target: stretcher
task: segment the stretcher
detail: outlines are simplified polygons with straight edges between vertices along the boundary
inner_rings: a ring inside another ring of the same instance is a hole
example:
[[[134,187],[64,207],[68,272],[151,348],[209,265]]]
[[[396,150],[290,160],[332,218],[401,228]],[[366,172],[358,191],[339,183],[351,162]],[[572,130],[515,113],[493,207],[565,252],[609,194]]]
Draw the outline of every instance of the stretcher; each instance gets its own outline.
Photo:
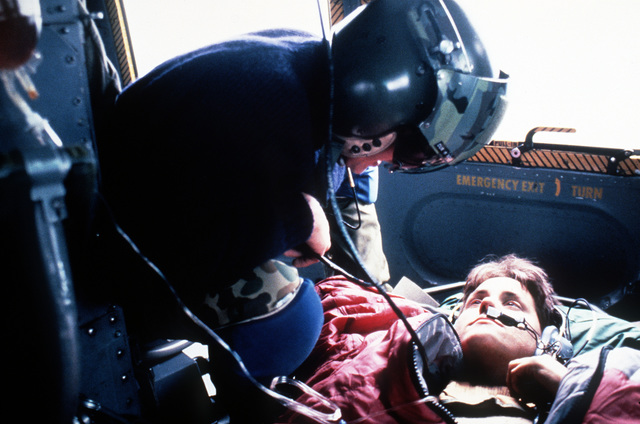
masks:
[[[118,236],[115,227],[91,227],[93,217],[109,224],[108,213],[97,193],[99,166],[93,144],[103,125],[103,103],[136,76],[121,1],[87,1],[91,13],[75,0],[42,1],[43,26],[38,49],[42,55],[32,82],[4,77],[0,94],[0,213],[2,229],[0,247],[7,307],[3,330],[11,349],[5,355],[7,406],[31,422],[162,423],[184,422],[197,423],[226,422],[225,412],[216,402],[216,391],[206,384],[211,369],[208,357],[189,353],[196,340],[216,339],[183,309],[155,271],[124,244],[108,268],[97,268],[86,257],[87,247]],[[584,353],[605,345],[638,347],[638,278],[640,274],[640,179],[638,151],[574,148],[536,144],[535,133],[554,129],[539,127],[515,142],[495,141],[461,166],[419,176],[381,173],[378,209],[393,286],[404,278],[411,280],[418,294],[433,298],[438,309],[450,307],[468,270],[487,254],[517,253],[536,259],[548,270],[564,302],[574,349]],[[128,312],[141,298],[119,299],[111,288],[123,274],[145,277],[153,287],[163,287],[163,303],[155,307],[176,312],[165,322],[159,322],[151,310],[132,317]],[[266,390],[288,407],[323,422],[341,422],[330,399],[318,398],[330,412],[311,411],[279,392],[291,387],[319,397],[299,381],[285,375]],[[149,329],[164,325],[177,337],[163,338]],[[18,98],[25,93],[34,98],[31,110]],[[584,298],[591,307],[575,300]]]

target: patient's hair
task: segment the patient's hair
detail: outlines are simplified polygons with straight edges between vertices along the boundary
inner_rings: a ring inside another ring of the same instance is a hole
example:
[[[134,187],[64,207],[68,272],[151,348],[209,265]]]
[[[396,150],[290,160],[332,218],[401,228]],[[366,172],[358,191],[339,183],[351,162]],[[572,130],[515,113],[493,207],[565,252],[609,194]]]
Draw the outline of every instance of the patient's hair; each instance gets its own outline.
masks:
[[[535,303],[537,315],[543,329],[549,325],[559,325],[559,315],[554,305],[558,304],[555,292],[549,280],[547,273],[528,259],[521,258],[514,254],[510,254],[500,257],[489,257],[471,270],[467,277],[463,292],[462,304],[464,305],[468,297],[480,284],[488,279],[498,277],[505,277],[514,279],[520,282],[525,289],[531,294]]]

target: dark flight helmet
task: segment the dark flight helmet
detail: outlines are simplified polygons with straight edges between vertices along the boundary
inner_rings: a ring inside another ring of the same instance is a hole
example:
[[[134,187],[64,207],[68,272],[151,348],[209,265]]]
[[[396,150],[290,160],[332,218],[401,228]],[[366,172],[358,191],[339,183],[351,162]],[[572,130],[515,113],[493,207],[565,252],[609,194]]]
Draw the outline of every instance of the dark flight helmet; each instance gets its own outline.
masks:
[[[496,78],[482,43],[463,11],[453,0],[374,0],[355,11],[336,27],[332,42],[333,84],[333,134],[345,143],[342,154],[348,157],[373,155],[389,147],[389,134],[394,133],[394,169],[415,172],[429,171],[458,163],[472,156],[489,141],[502,117],[506,104],[506,77]]]

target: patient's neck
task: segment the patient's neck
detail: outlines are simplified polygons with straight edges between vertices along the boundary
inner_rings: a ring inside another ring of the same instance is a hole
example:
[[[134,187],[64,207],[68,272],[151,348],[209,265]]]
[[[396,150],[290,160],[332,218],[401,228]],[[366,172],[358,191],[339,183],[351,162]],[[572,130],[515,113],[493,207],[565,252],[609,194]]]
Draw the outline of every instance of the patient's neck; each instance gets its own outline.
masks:
[[[509,389],[504,385],[500,386],[490,385],[479,385],[464,381],[452,381],[445,389],[446,393],[454,398],[471,400],[477,397],[483,398],[495,396],[499,395],[504,396],[511,396]]]

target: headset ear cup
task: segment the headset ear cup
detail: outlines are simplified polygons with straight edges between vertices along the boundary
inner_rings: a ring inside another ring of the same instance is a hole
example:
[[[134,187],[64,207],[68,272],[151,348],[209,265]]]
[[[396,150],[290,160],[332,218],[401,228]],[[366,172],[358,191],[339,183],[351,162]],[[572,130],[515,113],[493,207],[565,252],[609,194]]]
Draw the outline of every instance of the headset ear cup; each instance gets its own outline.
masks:
[[[449,319],[452,324],[454,324],[458,318],[459,317],[462,304],[462,298],[460,298],[456,303],[451,311],[449,315]]]
[[[563,333],[562,328],[564,325],[565,319],[562,313],[556,306],[551,314],[550,321],[553,326],[557,327],[561,334]]]
[[[534,355],[536,356],[544,354],[549,354],[562,364],[565,363],[573,357],[573,346],[569,340],[562,336],[557,327],[552,325],[550,325],[544,328],[539,340],[539,344]]]

